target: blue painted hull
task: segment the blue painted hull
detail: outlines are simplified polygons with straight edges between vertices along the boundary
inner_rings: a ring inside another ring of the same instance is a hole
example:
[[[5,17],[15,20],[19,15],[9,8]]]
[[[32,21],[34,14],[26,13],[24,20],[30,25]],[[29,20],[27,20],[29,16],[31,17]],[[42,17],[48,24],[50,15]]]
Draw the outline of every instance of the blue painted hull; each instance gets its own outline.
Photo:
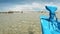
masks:
[[[50,24],[52,23],[46,20],[45,19],[48,19],[48,16],[40,16],[41,26],[42,30],[42,34],[60,34],[60,32],[57,31],[52,28],[54,27]],[[43,17],[44,19],[42,19]],[[55,28],[56,30],[56,27]]]

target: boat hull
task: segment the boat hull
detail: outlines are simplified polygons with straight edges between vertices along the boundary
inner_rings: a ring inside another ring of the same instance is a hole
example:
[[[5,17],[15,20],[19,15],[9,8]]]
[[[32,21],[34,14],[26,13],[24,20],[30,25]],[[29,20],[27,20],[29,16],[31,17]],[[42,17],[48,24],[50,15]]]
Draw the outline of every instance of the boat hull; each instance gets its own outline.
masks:
[[[57,27],[53,26],[50,24],[52,23],[47,20],[44,19],[48,19],[48,16],[40,16],[40,20],[41,24],[42,34],[60,34],[60,32],[59,32],[55,30],[56,28]],[[54,27],[54,29],[52,28]],[[43,19],[42,20],[42,18],[43,18]]]

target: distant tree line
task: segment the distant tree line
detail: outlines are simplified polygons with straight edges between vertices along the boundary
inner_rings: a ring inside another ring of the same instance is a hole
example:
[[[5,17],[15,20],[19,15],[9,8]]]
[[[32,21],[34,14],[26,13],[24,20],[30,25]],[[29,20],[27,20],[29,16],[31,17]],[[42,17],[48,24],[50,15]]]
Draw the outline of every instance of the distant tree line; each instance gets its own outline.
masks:
[[[23,13],[23,11],[8,11],[6,12],[0,12],[1,13]]]

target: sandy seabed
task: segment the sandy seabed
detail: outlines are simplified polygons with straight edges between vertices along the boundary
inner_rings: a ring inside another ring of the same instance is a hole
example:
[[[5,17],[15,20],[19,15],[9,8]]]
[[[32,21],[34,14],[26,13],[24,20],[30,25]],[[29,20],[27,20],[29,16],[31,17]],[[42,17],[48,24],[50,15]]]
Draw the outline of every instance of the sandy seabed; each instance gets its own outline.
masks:
[[[10,14],[12,13],[8,14],[5,14],[1,13],[0,16],[0,34],[42,34],[41,29],[40,20],[39,16],[40,18],[40,15],[44,15],[48,16],[48,12],[28,12],[24,13],[25,12],[21,13],[14,13]],[[58,18],[60,18],[59,13],[57,13]]]

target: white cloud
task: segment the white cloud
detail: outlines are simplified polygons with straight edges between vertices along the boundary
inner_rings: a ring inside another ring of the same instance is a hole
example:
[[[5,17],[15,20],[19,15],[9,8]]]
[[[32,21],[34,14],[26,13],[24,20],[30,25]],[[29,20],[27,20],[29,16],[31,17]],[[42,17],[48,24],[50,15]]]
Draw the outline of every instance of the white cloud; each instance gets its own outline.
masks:
[[[17,11],[37,11],[33,9],[35,8],[39,9],[37,8],[42,9],[43,9],[43,5],[42,5],[38,3],[33,2],[32,4],[28,4],[20,5],[16,5],[12,8],[8,9],[10,10]]]
[[[60,5],[58,4],[54,4],[53,2],[49,3],[45,3],[39,4],[41,3],[32,2],[32,4],[28,4],[20,5],[15,5],[8,7],[10,6],[6,7],[5,6],[5,10],[9,10],[16,11],[36,11],[35,8],[38,9],[45,9],[45,5],[54,5],[58,7],[58,10],[60,10]]]

